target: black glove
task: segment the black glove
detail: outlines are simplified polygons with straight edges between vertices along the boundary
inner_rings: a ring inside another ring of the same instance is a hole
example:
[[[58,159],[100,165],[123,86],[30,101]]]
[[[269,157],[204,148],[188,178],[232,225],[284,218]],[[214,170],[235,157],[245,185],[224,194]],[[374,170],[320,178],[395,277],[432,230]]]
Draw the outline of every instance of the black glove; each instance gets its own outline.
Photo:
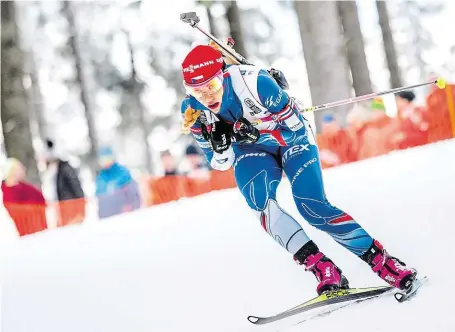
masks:
[[[229,149],[232,141],[231,136],[232,138],[232,125],[227,124],[223,121],[217,121],[208,126],[202,125],[202,133],[204,137],[211,145],[213,152],[221,153]]]
[[[235,142],[242,143],[253,143],[257,142],[260,136],[259,130],[252,125],[246,118],[241,118],[235,122],[233,126],[233,137]]]

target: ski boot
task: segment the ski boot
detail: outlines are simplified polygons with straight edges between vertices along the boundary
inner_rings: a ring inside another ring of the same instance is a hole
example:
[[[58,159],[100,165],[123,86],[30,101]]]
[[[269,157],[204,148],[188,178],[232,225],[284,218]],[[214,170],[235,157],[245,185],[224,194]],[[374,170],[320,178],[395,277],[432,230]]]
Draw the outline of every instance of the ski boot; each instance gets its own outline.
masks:
[[[342,289],[349,289],[349,283],[346,277],[342,275],[342,271],[327,257],[321,252],[313,241],[308,241],[294,256],[294,260],[300,265],[304,264],[306,266],[306,270],[312,271],[319,283],[316,290],[319,295],[327,291]]]
[[[390,256],[380,243],[376,239],[371,246],[360,258],[369,264],[374,272],[375,272],[385,281],[389,284],[401,290],[409,290],[414,280],[416,279],[417,271],[414,269],[406,267],[405,263],[394,257]]]

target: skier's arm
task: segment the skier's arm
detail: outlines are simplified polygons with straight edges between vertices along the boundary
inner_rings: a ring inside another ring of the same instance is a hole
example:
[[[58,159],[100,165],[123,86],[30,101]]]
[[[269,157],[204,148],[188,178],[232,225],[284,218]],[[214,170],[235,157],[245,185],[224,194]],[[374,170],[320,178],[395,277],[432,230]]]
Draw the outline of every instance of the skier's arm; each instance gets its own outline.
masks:
[[[209,135],[206,127],[202,124],[198,118],[199,117],[199,113],[191,107],[189,97],[182,102],[181,111],[183,118],[183,129],[187,132],[191,132],[197,143],[204,153],[207,160],[213,169],[224,171],[230,168],[234,160],[235,155],[230,144],[230,138],[228,142],[223,143],[222,134],[227,135],[227,132],[223,133],[224,129],[218,131],[216,135]],[[215,123],[212,129],[218,126]]]
[[[209,141],[204,137],[200,120],[198,119],[200,111],[197,111],[192,108],[190,104],[190,99],[186,97],[183,101],[181,105],[181,113],[183,122],[182,129],[184,133],[191,133],[197,143],[204,153],[209,163],[211,161],[213,154]]]
[[[297,107],[287,93],[282,89],[280,87],[270,74],[265,70],[260,70],[257,81],[257,89],[260,101],[268,110],[269,112],[277,115],[279,120],[284,122],[290,130],[295,131],[302,128],[304,125],[298,115],[298,111]]]
[[[257,89],[261,104],[265,106],[271,113],[278,113],[284,109],[289,103],[290,99],[287,93],[282,89],[279,86],[276,82],[270,75],[266,70],[260,70],[258,75],[257,82]]]

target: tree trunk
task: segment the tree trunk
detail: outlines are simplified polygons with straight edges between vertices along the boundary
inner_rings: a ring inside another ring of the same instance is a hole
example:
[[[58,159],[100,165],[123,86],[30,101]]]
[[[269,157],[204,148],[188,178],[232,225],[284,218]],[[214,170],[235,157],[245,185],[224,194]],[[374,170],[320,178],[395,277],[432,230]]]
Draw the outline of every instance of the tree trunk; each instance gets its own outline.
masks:
[[[44,141],[47,137],[48,132],[47,127],[47,123],[45,117],[43,105],[43,99],[38,78],[38,74],[36,69],[36,65],[33,53],[33,51],[29,51],[27,54],[27,71],[30,78],[31,83],[30,90],[30,109],[31,117],[35,121],[36,125],[36,135],[40,137]]]
[[[398,63],[396,50],[392,32],[391,30],[389,16],[386,2],[377,0],[376,3],[379,19],[379,24],[381,28],[386,59],[390,74],[390,83],[392,88],[397,88],[402,86],[402,82],[400,70]]]
[[[339,19],[336,2],[330,1],[296,1],[294,3],[298,18],[304,55],[305,59],[312,101],[313,105],[335,101],[351,97],[351,88],[349,71],[345,49],[344,40]],[[324,114],[331,113],[343,127],[346,123],[346,117],[350,107],[347,105],[322,111],[315,112],[315,121],[317,129],[320,130]]]
[[[216,25],[216,21],[212,14],[211,9],[211,2],[207,2],[209,3],[205,5],[208,19],[209,24],[209,28],[212,35],[218,38],[219,38],[219,35],[218,30]]]
[[[236,52],[237,52],[246,58],[248,58],[244,39],[242,32],[242,27],[241,23],[240,12],[236,1],[225,1],[226,11],[226,16],[229,26],[231,36],[234,40],[235,44],[234,48]]]
[[[80,98],[84,108],[88,129],[88,133],[91,145],[89,156],[89,162],[92,172],[95,172],[97,163],[98,148],[98,144],[95,120],[94,118],[94,114],[88,91],[87,82],[83,67],[83,63],[82,56],[78,41],[79,39],[78,30],[76,26],[75,17],[72,7],[71,1],[63,1],[63,8],[62,8],[68,22],[69,41],[69,45],[74,56],[74,62],[76,73],[76,79],[78,83],[80,92]]]
[[[425,51],[432,47],[432,40],[426,39],[425,41],[426,33],[425,28],[422,24],[422,14],[418,4],[413,1],[406,1],[402,4],[406,9],[406,15],[409,21],[411,31],[410,35],[410,39],[412,43],[412,51],[413,57],[415,61],[415,65],[418,69],[420,75],[419,80],[423,81],[427,80],[430,75],[427,69],[427,65],[424,59],[424,55]],[[432,35],[428,33],[429,37]]]
[[[205,7],[208,21],[209,25],[209,29],[211,34],[218,38],[219,38],[219,36],[216,25],[215,19],[212,14],[211,9],[211,7],[213,3],[213,1],[209,0],[197,0],[196,3]]]
[[[150,146],[148,139],[149,134],[147,120],[145,112],[146,111],[141,100],[141,83],[139,82],[136,70],[136,66],[134,56],[134,51],[131,42],[129,33],[125,32],[127,40],[130,58],[131,70],[131,77],[133,88],[133,95],[137,102],[139,110],[139,124],[141,128],[142,138],[144,146],[146,163],[147,170],[149,174],[153,174],[153,164],[151,151]]]
[[[357,6],[355,1],[338,1],[337,3],[346,42],[347,57],[351,71],[354,90],[357,96],[368,94],[373,92],[365,51],[364,42],[359,20]]]
[[[21,161],[27,169],[27,180],[39,187],[41,185],[33,144],[33,140],[30,128],[27,95],[24,88],[22,79],[24,75],[24,55],[19,45],[19,34],[16,22],[16,17],[15,2],[11,1],[1,1],[1,117],[5,148],[8,157],[14,157]]]

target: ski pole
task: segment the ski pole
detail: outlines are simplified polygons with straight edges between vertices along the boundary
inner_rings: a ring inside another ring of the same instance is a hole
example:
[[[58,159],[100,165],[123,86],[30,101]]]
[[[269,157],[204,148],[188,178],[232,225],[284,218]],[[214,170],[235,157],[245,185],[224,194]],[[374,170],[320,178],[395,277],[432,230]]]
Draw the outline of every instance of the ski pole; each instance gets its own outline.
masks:
[[[440,89],[444,89],[446,85],[446,81],[442,78],[438,78],[438,79],[426,82],[408,86],[386,90],[381,92],[376,92],[360,96],[345,99],[338,101],[318,105],[305,108],[301,110],[302,114],[304,112],[317,111],[321,110],[354,103],[367,100],[379,96],[395,93],[406,90],[428,85],[434,84]]]
[[[223,54],[224,57],[231,59],[234,64],[253,65],[244,57],[235,51],[232,47],[234,43],[233,39],[228,37],[227,44],[224,43],[202,28],[197,24],[201,21],[195,12],[189,12],[180,14],[180,18],[184,23],[188,23],[192,27],[197,29],[211,40],[220,47],[219,51]],[[272,68],[267,70],[271,76],[275,79],[279,86],[284,90],[289,89],[289,84],[286,79],[283,73],[279,70]]]
[[[200,19],[195,12],[188,12],[180,14],[180,19],[184,22],[190,24],[190,26],[197,29],[214,42],[221,48],[221,52],[224,56],[228,57],[233,60],[237,64],[252,65],[248,60],[231,48],[229,44],[229,40],[227,45],[199,26]]]
[[[380,92],[376,92],[366,95],[349,98],[342,100],[309,107],[301,109],[301,113],[321,110],[354,103],[371,99],[375,97],[394,93],[427,85],[434,84],[440,89],[444,89],[446,84],[445,80],[442,78],[438,78],[438,79],[418,84],[397,88],[387,90]],[[190,26],[197,29],[202,33],[209,38],[219,46],[223,55],[230,58],[237,64],[242,64],[253,65],[241,55],[232,49],[229,40],[227,45],[199,26],[200,19],[194,11],[180,14],[180,19],[184,22],[190,24]]]

